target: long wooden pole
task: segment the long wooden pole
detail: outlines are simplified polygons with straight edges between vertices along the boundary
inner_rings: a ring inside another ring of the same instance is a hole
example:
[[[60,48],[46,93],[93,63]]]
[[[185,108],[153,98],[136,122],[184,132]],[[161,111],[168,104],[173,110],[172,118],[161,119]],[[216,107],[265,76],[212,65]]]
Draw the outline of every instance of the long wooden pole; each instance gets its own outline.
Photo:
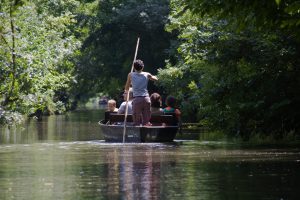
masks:
[[[127,92],[126,102],[125,111],[124,123],[123,134],[123,143],[125,143],[126,127],[127,118],[128,112],[128,107],[129,95],[130,97],[129,93],[129,89]],[[139,45],[139,41],[140,39],[138,36],[136,47],[134,58],[132,63],[131,72],[129,73],[133,72],[134,64],[134,63],[136,59]]]

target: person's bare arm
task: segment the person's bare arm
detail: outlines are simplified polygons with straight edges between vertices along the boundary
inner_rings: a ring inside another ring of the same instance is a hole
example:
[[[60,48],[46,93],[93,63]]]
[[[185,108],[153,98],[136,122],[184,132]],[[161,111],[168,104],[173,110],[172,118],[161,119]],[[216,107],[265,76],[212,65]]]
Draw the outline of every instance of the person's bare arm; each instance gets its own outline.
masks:
[[[125,91],[128,92],[131,84],[131,73],[129,73],[127,79],[125,86]]]
[[[153,81],[158,81],[158,80],[157,76],[155,76],[149,73],[148,76],[149,79]]]

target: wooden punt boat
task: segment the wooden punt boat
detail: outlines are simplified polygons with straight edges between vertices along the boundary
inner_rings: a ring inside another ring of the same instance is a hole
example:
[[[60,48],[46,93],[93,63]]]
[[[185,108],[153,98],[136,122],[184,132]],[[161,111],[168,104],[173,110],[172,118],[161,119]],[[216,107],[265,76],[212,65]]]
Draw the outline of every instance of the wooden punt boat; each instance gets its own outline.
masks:
[[[152,116],[150,121],[152,124],[152,126],[133,126],[132,119],[132,115],[128,115],[127,118],[126,131],[125,138],[125,142],[172,142],[174,139],[178,130],[177,120],[175,116],[171,115],[166,115]],[[102,133],[106,142],[123,142],[124,124],[124,114],[118,114],[110,113],[108,120],[102,120],[99,122],[100,128],[101,126]]]

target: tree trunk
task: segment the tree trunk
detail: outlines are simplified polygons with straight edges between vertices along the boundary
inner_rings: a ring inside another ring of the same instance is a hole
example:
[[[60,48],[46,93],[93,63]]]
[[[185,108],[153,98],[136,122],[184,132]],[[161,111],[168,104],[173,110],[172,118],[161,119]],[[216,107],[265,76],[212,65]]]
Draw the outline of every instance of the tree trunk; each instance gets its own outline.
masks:
[[[11,37],[12,42],[11,53],[11,64],[12,68],[11,75],[12,78],[10,87],[3,103],[1,104],[4,106],[8,104],[12,99],[11,98],[13,94],[14,88],[15,90],[16,74],[16,60],[15,43],[15,27],[13,17],[13,6],[11,3],[10,8],[10,19]]]

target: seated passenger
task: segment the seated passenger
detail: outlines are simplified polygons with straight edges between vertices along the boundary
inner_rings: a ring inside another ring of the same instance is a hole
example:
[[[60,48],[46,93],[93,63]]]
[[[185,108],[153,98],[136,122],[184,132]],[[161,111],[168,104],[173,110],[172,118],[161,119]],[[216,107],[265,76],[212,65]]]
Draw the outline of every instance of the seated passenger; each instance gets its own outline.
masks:
[[[111,98],[108,102],[107,107],[107,111],[110,112],[118,112],[118,108],[116,108],[116,101],[112,99]]]
[[[151,106],[151,115],[160,115],[164,114],[163,111],[163,109],[161,107],[162,104],[161,97],[158,93],[154,93],[150,96]]]
[[[118,114],[125,114],[126,106],[127,97],[128,93],[125,91],[123,95],[124,99],[124,103],[123,101],[118,110]],[[129,98],[127,104],[128,102],[128,109],[127,114],[132,114],[132,108],[133,92],[131,87],[129,90]]]
[[[107,110],[105,112],[105,122],[106,124],[109,120],[110,113],[116,113],[118,112],[118,108],[116,108],[116,101],[112,99],[110,99],[109,101],[108,99],[107,106]]]
[[[171,96],[168,96],[166,99],[166,103],[165,101],[167,108],[166,106],[163,110],[164,114],[175,114],[175,115],[177,118],[177,120],[180,120],[181,113],[179,109],[175,108],[176,102],[176,101],[175,97]]]

